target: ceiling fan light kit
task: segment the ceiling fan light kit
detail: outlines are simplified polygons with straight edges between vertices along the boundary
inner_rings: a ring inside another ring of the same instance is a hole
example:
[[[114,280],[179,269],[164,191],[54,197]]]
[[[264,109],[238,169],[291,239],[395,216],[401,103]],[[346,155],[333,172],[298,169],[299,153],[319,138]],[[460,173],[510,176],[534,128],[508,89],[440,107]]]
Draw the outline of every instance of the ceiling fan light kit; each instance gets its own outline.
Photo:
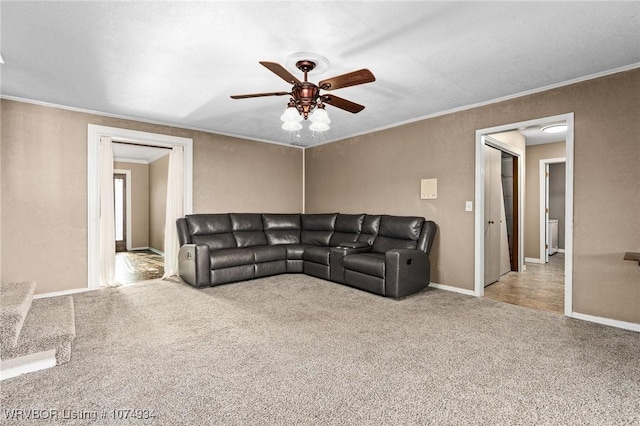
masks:
[[[321,81],[317,85],[308,81],[308,73],[316,68],[316,63],[308,59],[301,59],[296,62],[297,68],[304,73],[304,81],[300,81],[279,64],[271,62],[259,62],[265,67],[284,80],[293,85],[291,92],[276,92],[241,95],[232,95],[231,99],[241,99],[255,97],[290,95],[290,100],[284,113],[280,118],[283,122],[282,129],[290,131],[297,131],[302,128],[301,121],[309,118],[312,123],[309,128],[314,132],[321,132],[329,129],[330,120],[325,109],[325,103],[352,113],[358,113],[365,107],[334,95],[320,95],[320,89],[328,91],[351,86],[363,84],[375,81],[374,75],[367,69],[363,69]]]

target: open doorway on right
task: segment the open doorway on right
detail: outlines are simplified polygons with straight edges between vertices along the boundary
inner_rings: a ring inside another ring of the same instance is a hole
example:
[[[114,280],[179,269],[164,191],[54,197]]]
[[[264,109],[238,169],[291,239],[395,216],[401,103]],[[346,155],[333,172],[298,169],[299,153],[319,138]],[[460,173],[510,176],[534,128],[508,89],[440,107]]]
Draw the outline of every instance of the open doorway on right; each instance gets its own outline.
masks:
[[[529,126],[517,130],[524,138],[525,142],[524,165],[524,203],[523,244],[525,267],[520,273],[516,268],[501,267],[499,275],[485,281],[484,296],[494,300],[562,314],[565,312],[564,304],[565,296],[565,263],[566,189],[566,131],[566,127],[552,127],[567,123],[561,122]],[[502,264],[506,265],[503,252],[513,253],[512,235],[509,231],[513,226],[510,211],[518,203],[509,196],[513,194],[511,156],[502,152],[502,190],[505,215],[500,219],[505,221],[508,238],[502,238],[509,243],[508,249],[502,248]],[[485,261],[490,262],[493,255],[485,251]],[[500,134],[488,135],[498,139]]]

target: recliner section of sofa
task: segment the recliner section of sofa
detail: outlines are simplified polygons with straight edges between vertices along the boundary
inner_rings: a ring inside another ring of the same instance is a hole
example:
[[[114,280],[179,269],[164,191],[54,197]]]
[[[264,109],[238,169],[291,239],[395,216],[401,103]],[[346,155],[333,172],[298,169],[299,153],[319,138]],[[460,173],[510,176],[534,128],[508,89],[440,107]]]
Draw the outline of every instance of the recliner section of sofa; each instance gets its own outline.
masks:
[[[428,255],[437,229],[435,223],[419,217],[355,214],[278,214],[230,213],[226,214],[194,214],[178,219],[177,223],[180,246],[179,259],[179,274],[184,281],[196,287],[212,286],[285,273],[303,273],[385,296],[401,298],[421,290],[429,284],[430,266]]]

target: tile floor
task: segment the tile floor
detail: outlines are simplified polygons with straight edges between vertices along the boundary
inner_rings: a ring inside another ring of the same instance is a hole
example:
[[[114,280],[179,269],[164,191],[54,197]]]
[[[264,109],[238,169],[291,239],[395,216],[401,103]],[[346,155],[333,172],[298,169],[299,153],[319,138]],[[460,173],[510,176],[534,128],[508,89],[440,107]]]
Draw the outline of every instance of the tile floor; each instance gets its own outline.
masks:
[[[498,282],[485,287],[485,297],[499,301],[562,314],[564,313],[564,253],[557,253],[549,257],[549,263],[543,264],[526,263],[526,271],[520,273],[510,272],[502,276]]]
[[[148,250],[140,250],[138,251],[120,252],[116,253],[116,264],[115,283],[120,284],[129,284],[141,281],[161,278],[164,272],[164,260],[162,256]]]

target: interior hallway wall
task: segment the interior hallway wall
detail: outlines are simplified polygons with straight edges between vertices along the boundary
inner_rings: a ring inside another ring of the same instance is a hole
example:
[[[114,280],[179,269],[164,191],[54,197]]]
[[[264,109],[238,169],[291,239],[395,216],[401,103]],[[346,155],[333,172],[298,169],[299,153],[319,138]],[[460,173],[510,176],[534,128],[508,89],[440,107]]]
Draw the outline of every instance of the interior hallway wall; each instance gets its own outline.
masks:
[[[168,177],[169,155],[165,155],[149,165],[149,180],[150,184],[149,199],[149,247],[164,253],[164,238],[166,211],[167,185]]]
[[[144,248],[149,246],[149,165],[140,163],[133,163],[116,161],[114,164],[114,169],[131,170],[131,182],[127,182],[131,189],[131,223],[130,229],[127,229],[127,233],[131,233],[131,249]]]
[[[540,259],[540,222],[541,218],[540,193],[540,159],[546,159],[564,157],[566,156],[566,142],[557,142],[555,143],[527,146],[527,152],[525,186],[525,218],[524,245],[525,257],[536,259]]]

